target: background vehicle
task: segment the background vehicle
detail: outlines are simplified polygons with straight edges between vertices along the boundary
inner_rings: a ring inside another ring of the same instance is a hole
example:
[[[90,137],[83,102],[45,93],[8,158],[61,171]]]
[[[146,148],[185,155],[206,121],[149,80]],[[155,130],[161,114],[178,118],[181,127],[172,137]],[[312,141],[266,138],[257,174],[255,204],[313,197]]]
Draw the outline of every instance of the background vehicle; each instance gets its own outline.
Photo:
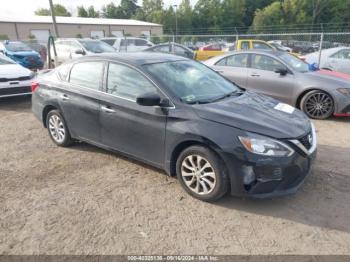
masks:
[[[327,74],[320,71],[309,71],[309,65],[296,57],[285,52],[275,51],[246,51],[233,53],[218,57],[212,58],[204,63],[245,89],[255,91],[275,98],[298,108],[305,112],[309,117],[317,119],[325,119],[332,115],[350,115],[350,84],[348,80]]]
[[[7,97],[14,96],[27,95],[31,94],[31,83],[35,75],[33,72],[28,69],[23,67],[15,62],[9,58],[5,56],[0,54],[0,97]]]
[[[235,42],[234,46],[234,50],[238,51],[241,50],[248,50],[252,49],[265,50],[275,50],[275,48],[271,45],[266,42],[261,40],[249,39],[245,39],[243,40],[239,40]],[[208,50],[201,48],[199,50],[195,52],[196,61],[197,60],[204,61],[212,57],[213,57],[224,54],[227,49],[217,49],[213,50],[209,49]],[[231,48],[230,52],[233,49]]]
[[[55,60],[56,65],[60,65],[60,64],[69,60],[90,54],[112,52],[117,51],[112,47],[105,43],[99,40],[87,39],[80,39],[73,38],[69,39],[56,39],[55,44],[57,55],[56,62]],[[53,49],[50,54],[54,54]]]
[[[162,43],[164,44],[159,44],[148,48],[143,51],[150,52],[152,52],[169,53],[192,59],[194,59],[194,52],[190,49],[183,45],[182,45],[175,43]]]
[[[68,146],[74,138],[108,149],[112,149],[165,170],[170,175],[177,175],[179,182],[188,193],[197,198],[206,201],[213,201],[219,199],[230,189],[232,194],[256,197],[276,196],[295,192],[309,172],[316,155],[316,139],[315,130],[306,116],[298,110],[267,97],[250,92],[245,92],[201,63],[178,56],[143,52],[144,53],[117,54],[104,54],[81,58],[40,76],[37,83],[33,84],[32,108],[37,118],[42,121],[54,143],[60,146]]]
[[[47,59],[47,49],[45,45],[38,43],[37,43],[30,42],[26,44],[35,51],[39,53],[41,57],[41,58],[44,62],[44,64]]]
[[[15,41],[3,41],[5,42],[0,42],[0,53],[1,53],[7,56],[16,62],[24,67],[35,70],[36,69],[42,69],[44,64],[44,63],[39,53],[35,51],[27,45],[21,42]]]
[[[343,73],[350,74],[350,47],[336,47],[338,48],[333,48],[322,50],[321,55],[321,63],[318,68],[326,69]],[[319,52],[315,52],[304,56],[306,62],[310,64],[314,63],[318,64],[319,58]]]
[[[112,46],[119,52],[132,52],[141,51],[150,47],[154,45],[153,43],[147,40],[142,38],[130,37],[110,37],[106,38],[101,38],[101,42],[102,41]]]
[[[277,50],[282,51],[290,52],[290,53],[292,52],[292,48],[282,45],[282,41],[274,40],[273,41],[269,41],[266,43],[268,43],[277,49]]]

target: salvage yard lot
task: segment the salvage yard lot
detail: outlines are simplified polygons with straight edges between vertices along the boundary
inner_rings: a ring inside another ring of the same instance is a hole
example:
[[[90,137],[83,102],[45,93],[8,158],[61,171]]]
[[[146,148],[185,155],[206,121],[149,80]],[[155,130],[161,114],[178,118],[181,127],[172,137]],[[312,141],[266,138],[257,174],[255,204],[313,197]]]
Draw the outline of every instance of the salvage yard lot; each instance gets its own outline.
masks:
[[[175,178],[168,177],[161,171],[113,153],[83,143],[67,148],[58,148],[49,138],[47,132],[31,113],[30,98],[0,99],[0,254],[7,254],[350,254],[350,119],[344,118],[315,121],[318,133],[318,158],[313,172],[296,195],[276,199],[256,200],[236,198],[227,196],[215,204],[205,203],[192,198],[182,190]]]

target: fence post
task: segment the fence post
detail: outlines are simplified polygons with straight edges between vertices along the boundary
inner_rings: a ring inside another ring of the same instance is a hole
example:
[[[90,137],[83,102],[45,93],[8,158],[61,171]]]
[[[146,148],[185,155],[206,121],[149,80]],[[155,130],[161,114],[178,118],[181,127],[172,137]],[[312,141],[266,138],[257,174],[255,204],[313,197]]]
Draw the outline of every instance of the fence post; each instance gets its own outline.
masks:
[[[235,26],[236,37],[235,35],[236,39],[236,44],[238,42],[239,38],[237,28]]]
[[[319,51],[318,62],[318,66],[320,69],[321,58],[322,50],[324,35],[323,31],[321,34],[320,41]]]

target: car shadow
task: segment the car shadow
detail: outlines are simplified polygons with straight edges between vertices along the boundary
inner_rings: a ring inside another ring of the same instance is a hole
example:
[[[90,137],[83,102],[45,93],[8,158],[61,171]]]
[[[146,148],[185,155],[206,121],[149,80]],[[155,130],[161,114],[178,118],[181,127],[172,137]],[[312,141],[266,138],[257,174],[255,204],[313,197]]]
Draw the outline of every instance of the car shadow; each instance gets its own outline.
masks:
[[[227,196],[215,204],[228,209],[238,210],[263,216],[275,217],[322,228],[327,228],[341,231],[350,232],[350,211],[349,207],[350,199],[350,165],[349,160],[350,152],[350,148],[344,148],[320,145],[318,149],[318,156],[312,173],[295,195],[269,199],[260,199],[240,198]]]
[[[290,196],[266,199],[256,199],[236,197],[230,196],[229,194],[217,202],[210,205],[223,207],[227,209],[239,210],[244,212],[264,216],[275,217],[292,221],[308,225],[348,232],[350,233],[350,211],[348,207],[350,202],[350,176],[349,167],[345,166],[348,162],[350,152],[350,148],[344,148],[320,145],[318,149],[318,158],[311,174],[296,194]],[[154,171],[165,175],[164,171],[149,165],[125,156],[117,152],[112,152],[89,145],[85,143],[78,143],[70,149],[92,152],[96,152],[108,155],[112,154],[116,157]],[[340,169],[336,167],[341,165]]]
[[[23,96],[7,97],[0,98],[0,110],[9,111],[19,112],[23,111],[27,111],[31,109],[31,95],[27,95]]]

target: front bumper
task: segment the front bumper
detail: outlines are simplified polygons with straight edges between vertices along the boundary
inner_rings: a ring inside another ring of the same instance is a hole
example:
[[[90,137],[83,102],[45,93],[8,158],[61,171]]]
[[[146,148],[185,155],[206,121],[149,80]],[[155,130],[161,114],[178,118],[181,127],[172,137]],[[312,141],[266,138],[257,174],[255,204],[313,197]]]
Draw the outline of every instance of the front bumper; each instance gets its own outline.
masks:
[[[314,127],[312,133],[314,141],[309,149],[301,144],[298,139],[285,141],[295,151],[293,155],[289,157],[277,157],[261,156],[247,152],[241,154],[223,153],[222,157],[226,165],[230,179],[231,189],[231,194],[235,196],[239,196],[257,198],[265,198],[294,194],[303,183],[307,176],[311,173],[313,164],[316,158],[317,152],[317,143]]]
[[[16,86],[18,87],[14,87],[0,88],[0,98],[5,97],[20,96],[24,95],[28,95],[32,94],[31,87],[32,86]]]

